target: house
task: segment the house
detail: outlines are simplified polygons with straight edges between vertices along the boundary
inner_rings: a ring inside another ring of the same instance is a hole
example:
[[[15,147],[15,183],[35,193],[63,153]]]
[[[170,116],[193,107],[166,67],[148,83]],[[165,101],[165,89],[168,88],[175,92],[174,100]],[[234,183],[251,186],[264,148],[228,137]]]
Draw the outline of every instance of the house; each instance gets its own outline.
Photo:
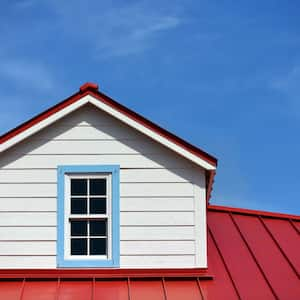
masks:
[[[217,159],[118,103],[99,91],[96,84],[86,83],[72,96],[0,137],[0,299],[166,299],[300,299],[300,283],[299,279],[300,263],[300,217],[282,214],[214,206],[209,204],[217,163]]]

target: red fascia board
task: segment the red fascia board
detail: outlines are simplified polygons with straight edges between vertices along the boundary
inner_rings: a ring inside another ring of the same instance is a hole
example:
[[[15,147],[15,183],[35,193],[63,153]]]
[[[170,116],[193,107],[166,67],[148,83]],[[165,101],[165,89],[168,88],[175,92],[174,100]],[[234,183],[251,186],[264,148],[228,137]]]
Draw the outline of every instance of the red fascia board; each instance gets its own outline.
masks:
[[[59,103],[55,105],[43,112],[35,116],[29,120],[14,128],[1,136],[0,137],[0,144],[2,144],[10,139],[14,137],[33,126],[44,120],[61,110],[70,105],[89,93],[85,92],[86,93],[76,93]]]
[[[6,279],[13,278],[17,279],[26,278],[41,278],[45,279],[58,278],[104,278],[102,279],[109,278],[162,278],[160,277],[169,278],[192,278],[211,279],[214,277],[209,274],[207,268],[197,268],[193,269],[4,269],[0,270],[0,279]]]
[[[246,209],[240,208],[222,206],[212,205],[208,205],[208,210],[211,211],[227,212],[235,214],[251,215],[267,217],[272,218],[285,219],[296,220],[300,220],[300,216],[296,215],[292,215],[279,213],[263,211]]]
[[[208,181],[206,189],[206,202],[208,206],[209,202],[213,188],[214,178],[216,174],[216,171],[214,170],[209,170],[211,171],[207,171],[207,175],[206,175],[208,179]]]
[[[40,122],[57,112],[71,104],[75,102],[86,95],[90,95],[94,97],[139,123],[169,140],[193,154],[199,157],[214,166],[217,166],[217,159],[204,151],[187,142],[175,135],[166,130],[140,115],[117,102],[99,91],[95,91],[95,87],[88,86],[66,99],[61,102],[38,115],[26,122],[6,133],[0,137],[0,144],[1,144]]]

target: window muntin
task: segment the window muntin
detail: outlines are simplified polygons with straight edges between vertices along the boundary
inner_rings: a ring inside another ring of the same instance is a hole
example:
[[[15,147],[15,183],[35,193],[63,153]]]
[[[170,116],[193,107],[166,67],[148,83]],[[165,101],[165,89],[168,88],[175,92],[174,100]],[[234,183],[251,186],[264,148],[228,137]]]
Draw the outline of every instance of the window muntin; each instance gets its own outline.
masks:
[[[120,256],[120,223],[119,218],[120,210],[119,206],[120,170],[119,165],[67,165],[63,166],[58,166],[57,171],[58,188],[57,207],[58,220],[57,229],[57,263],[59,267],[115,267],[119,266]],[[71,180],[74,179],[73,184]]]
[[[98,258],[107,259],[111,259],[111,174],[98,173],[100,174],[66,174],[66,195],[65,199],[66,205],[65,217],[66,227],[69,229],[65,237],[65,243],[66,247],[65,256],[74,259],[93,259]]]

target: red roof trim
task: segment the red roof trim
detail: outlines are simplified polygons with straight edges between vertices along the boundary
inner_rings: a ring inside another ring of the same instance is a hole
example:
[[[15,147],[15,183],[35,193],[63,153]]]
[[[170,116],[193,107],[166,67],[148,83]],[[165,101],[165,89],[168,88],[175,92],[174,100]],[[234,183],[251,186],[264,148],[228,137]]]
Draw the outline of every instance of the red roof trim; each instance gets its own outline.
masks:
[[[1,144],[16,136],[26,130],[47,118],[59,111],[70,105],[89,93],[85,92],[86,93],[77,93],[69,97],[61,102],[41,113],[32,118],[13,129],[9,131],[1,136],[0,137],[0,144]]]
[[[207,171],[207,176],[206,174],[207,179],[206,196],[206,202],[208,206],[209,202],[209,201],[211,197],[211,195],[213,188],[214,178],[216,174],[216,171],[214,170],[209,170],[211,171]]]
[[[213,205],[208,205],[208,210],[215,211],[225,212],[229,212],[234,214],[253,215],[257,216],[257,215],[265,217],[274,218],[285,219],[296,220],[300,220],[300,216],[296,215],[292,215],[279,213],[263,211],[246,209],[230,207],[221,206]]]
[[[155,132],[171,141],[181,147],[193,154],[199,157],[214,166],[217,166],[217,159],[204,151],[196,147],[180,138],[133,111],[122,105],[117,102],[104,94],[96,90],[97,85],[95,84],[88,83],[80,87],[80,92],[78,92],[54,106],[45,111],[26,122],[6,133],[0,137],[0,144],[3,143],[31,127],[78,100],[88,94],[94,97],[139,123]]]
[[[14,269],[0,270],[0,279],[9,278],[13,278],[17,279],[24,278],[41,278],[45,279],[54,278],[110,278],[158,278],[162,277],[171,278],[194,278],[211,279],[214,277],[208,273],[207,269],[198,268],[196,269]]]

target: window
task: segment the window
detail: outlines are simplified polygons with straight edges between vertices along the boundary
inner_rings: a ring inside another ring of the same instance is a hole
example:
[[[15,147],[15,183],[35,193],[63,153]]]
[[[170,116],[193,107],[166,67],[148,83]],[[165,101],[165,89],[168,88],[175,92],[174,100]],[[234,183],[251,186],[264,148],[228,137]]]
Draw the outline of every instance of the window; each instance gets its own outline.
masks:
[[[115,267],[119,265],[119,166],[112,165],[108,166],[58,166],[58,230],[57,253],[58,266],[65,267]]]

